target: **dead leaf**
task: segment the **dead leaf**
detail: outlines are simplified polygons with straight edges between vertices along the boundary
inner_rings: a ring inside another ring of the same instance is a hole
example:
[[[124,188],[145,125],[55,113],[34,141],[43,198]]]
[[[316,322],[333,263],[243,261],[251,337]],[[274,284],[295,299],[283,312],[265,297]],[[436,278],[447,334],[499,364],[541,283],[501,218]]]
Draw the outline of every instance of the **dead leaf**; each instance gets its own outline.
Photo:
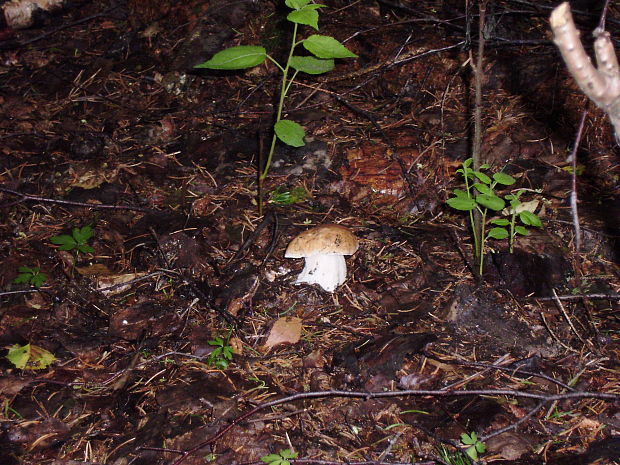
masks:
[[[111,273],[109,269],[103,264],[94,264],[89,266],[81,267],[75,267],[76,271],[81,275],[94,277],[99,276],[109,276]]]
[[[243,353],[243,344],[241,340],[237,337],[231,337],[229,341],[229,345],[233,348],[233,353],[236,355],[242,355]]]
[[[97,280],[96,288],[107,296],[116,295],[124,292],[132,286],[130,284],[124,285],[121,284],[128,283],[147,274],[143,272],[141,273],[129,273],[117,275],[105,276],[100,276]]]
[[[0,394],[7,396],[13,396],[19,393],[23,387],[29,384],[32,380],[17,377],[13,376],[4,376],[0,378]]]
[[[525,435],[511,432],[505,432],[486,441],[487,450],[498,454],[507,460],[516,460],[531,451],[532,447],[529,440]]]
[[[287,343],[294,344],[298,342],[301,336],[302,324],[302,319],[295,317],[281,317],[273,325],[270,331],[266,342],[263,347],[268,350],[278,345]]]

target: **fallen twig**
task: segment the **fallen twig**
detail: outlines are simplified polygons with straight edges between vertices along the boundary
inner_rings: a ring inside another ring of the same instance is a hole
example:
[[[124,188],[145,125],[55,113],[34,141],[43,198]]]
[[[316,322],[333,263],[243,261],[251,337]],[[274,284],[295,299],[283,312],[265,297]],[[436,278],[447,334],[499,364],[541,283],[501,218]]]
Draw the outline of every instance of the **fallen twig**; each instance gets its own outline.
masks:
[[[396,397],[416,396],[445,397],[459,397],[479,395],[490,396],[509,396],[521,398],[537,399],[543,404],[560,400],[570,400],[588,398],[594,398],[603,400],[616,401],[620,400],[620,394],[578,391],[559,394],[553,394],[537,393],[504,389],[481,389],[475,390],[450,391],[446,390],[415,390],[372,392],[346,391],[335,390],[327,391],[317,391],[294,394],[280,399],[263,403],[258,405],[236,418],[214,435],[188,450],[183,450],[149,447],[141,447],[137,450],[145,450],[169,453],[174,453],[182,455],[170,465],[178,465],[201,449],[213,443],[222,437],[235,426],[262,410],[286,403],[302,400],[322,398],[356,398],[365,400]]]
[[[599,300],[620,300],[620,294],[591,293],[593,294],[560,295],[557,296],[539,297],[536,296],[528,298],[528,300],[551,301],[559,300],[562,301],[569,301],[586,299]]]
[[[7,204],[0,205],[0,209],[9,207],[24,202],[34,202],[55,204],[72,207],[99,209],[124,210],[139,211],[149,213],[160,212],[157,210],[141,207],[122,205],[96,204],[48,198],[37,196],[27,194],[0,186],[0,191],[8,194],[20,197],[19,201],[11,202]]]

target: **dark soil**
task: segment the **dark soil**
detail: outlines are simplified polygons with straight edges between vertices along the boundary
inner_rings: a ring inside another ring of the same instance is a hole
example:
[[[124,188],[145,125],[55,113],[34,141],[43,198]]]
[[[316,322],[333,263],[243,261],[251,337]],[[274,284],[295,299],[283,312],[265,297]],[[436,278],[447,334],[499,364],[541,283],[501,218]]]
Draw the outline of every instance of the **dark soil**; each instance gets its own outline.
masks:
[[[216,464],[263,463],[260,458],[291,448],[299,457],[290,463],[345,464],[456,463],[462,434],[475,432],[486,447],[481,460],[499,464],[620,464],[620,316],[619,312],[620,154],[605,114],[590,107],[578,156],[578,191],[583,244],[577,251],[570,208],[571,170],[569,156],[586,99],[567,72],[550,36],[547,19],[554,2],[490,1],[487,12],[483,97],[483,157],[493,173],[502,170],[518,179],[514,187],[528,189],[522,201],[539,200],[535,210],[544,225],[519,238],[511,255],[506,241],[489,240],[482,279],[476,278],[469,218],[444,203],[462,183],[455,170],[472,154],[474,85],[469,53],[477,54],[477,2],[467,16],[463,1],[333,1],[321,10],[320,33],[337,38],[359,57],[337,61],[335,70],[323,76],[299,75],[286,104],[285,115],[306,127],[306,145],[298,149],[278,144],[266,186],[264,215],[257,214],[257,177],[269,147],[280,75],[270,62],[247,71],[224,72],[193,68],[231,45],[263,45],[276,59],[285,60],[291,33],[283,1],[129,0],[118,2],[72,2],[21,30],[5,29],[0,36],[0,347],[0,462],[4,464]],[[288,241],[310,226],[328,223],[345,225],[360,239],[359,250],[347,260],[348,280],[331,294],[314,285],[294,283],[304,260],[283,257]],[[93,229],[82,250],[63,250],[50,239],[89,225]],[[574,14],[586,42],[602,10],[574,1]],[[606,23],[611,36],[620,39],[620,8],[612,4]],[[6,355],[19,348],[31,356],[19,369]],[[39,272],[43,283],[28,280]]]

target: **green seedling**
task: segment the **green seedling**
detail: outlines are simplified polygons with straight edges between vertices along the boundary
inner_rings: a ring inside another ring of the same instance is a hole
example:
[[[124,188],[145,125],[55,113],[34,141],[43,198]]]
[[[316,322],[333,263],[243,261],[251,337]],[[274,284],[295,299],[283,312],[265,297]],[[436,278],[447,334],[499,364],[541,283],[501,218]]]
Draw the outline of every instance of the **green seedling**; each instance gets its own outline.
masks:
[[[289,191],[278,188],[270,193],[269,199],[269,203],[277,204],[282,205],[289,205],[297,203],[302,201],[306,199],[307,195],[307,191],[302,187],[295,187]]]
[[[521,189],[513,193],[503,196],[509,202],[510,208],[503,210],[503,213],[510,215],[510,220],[502,218],[491,220],[491,224],[501,227],[502,230],[504,226],[509,226],[508,234],[509,242],[509,252],[513,254],[514,240],[517,235],[528,235],[529,232],[526,226],[542,227],[542,223],[539,217],[533,211],[538,206],[538,201],[523,203],[518,199],[527,191],[525,189]],[[517,225],[516,223],[517,217],[523,225]]]
[[[26,266],[20,266],[18,269],[19,275],[12,281],[17,284],[22,284],[26,283],[31,285],[39,289],[48,278],[46,274],[41,272],[39,267],[35,267],[31,268]]]
[[[332,36],[313,34],[304,39],[298,40],[298,27],[306,25],[318,32],[319,9],[326,6],[313,3],[309,0],[285,0],[286,6],[293,10],[287,15],[287,20],[293,24],[292,40],[286,63],[282,64],[269,55],[264,47],[243,45],[227,48],[215,54],[212,58],[196,67],[219,70],[240,70],[258,66],[268,59],[281,71],[282,77],[274,127],[274,133],[264,167],[259,166],[258,185],[258,202],[259,214],[262,214],[263,202],[263,183],[269,172],[277,140],[294,147],[304,146],[305,130],[300,124],[282,117],[284,102],[299,71],[316,76],[333,70],[335,64],[334,59],[358,57]],[[301,45],[311,56],[294,55],[295,49]],[[291,68],[294,72],[289,79]]]
[[[564,418],[565,417],[573,417],[578,416],[572,411],[562,411],[557,409],[557,406],[549,416],[548,414],[548,418],[553,419],[559,420]]]
[[[478,459],[478,454],[486,452],[486,447],[484,443],[479,441],[475,432],[471,432],[470,434],[464,433],[461,436],[461,441],[463,445],[469,446],[465,452],[472,460],[477,461]]]
[[[6,357],[16,368],[27,370],[46,369],[55,359],[54,355],[50,352],[36,345],[28,344],[21,346],[18,343],[9,348],[9,351]]]
[[[9,399],[5,399],[3,403],[2,412],[3,410],[3,415],[5,419],[9,419],[9,416],[12,415],[16,417],[21,420],[24,418],[19,412],[12,407],[11,406],[11,402]]]
[[[209,365],[221,370],[227,369],[233,357],[233,349],[228,343],[228,341],[224,341],[220,336],[208,341],[208,344],[216,347],[209,355],[207,361]]]
[[[517,235],[524,235],[528,234],[526,226],[542,227],[540,219],[522,203],[519,199],[526,190],[520,189],[501,198],[495,191],[498,186],[507,187],[516,183],[513,177],[502,172],[495,173],[490,176],[483,172],[491,167],[487,164],[483,165],[477,171],[471,168],[474,159],[470,158],[463,162],[462,167],[456,172],[462,175],[465,183],[465,190],[459,189],[453,190],[453,196],[447,200],[447,204],[456,210],[468,212],[474,241],[474,248],[475,256],[478,262],[478,273],[482,277],[486,240],[491,239],[501,240],[509,238],[510,249],[512,253],[514,240]],[[478,228],[473,215],[476,209],[480,214],[481,220]],[[495,218],[489,219],[490,211],[498,215],[504,214],[507,218]],[[523,225],[516,225],[517,216]],[[509,201],[510,208],[505,209],[506,201]],[[492,226],[488,231],[487,226]]]
[[[460,450],[452,451],[448,450],[445,446],[441,445],[437,449],[437,454],[443,463],[450,465],[472,465],[472,459],[467,455]]]
[[[298,454],[289,449],[285,449],[276,454],[271,454],[261,457],[262,461],[269,465],[290,465],[289,459],[293,459],[297,458]]]
[[[50,240],[53,244],[61,246],[58,249],[64,251],[75,250],[82,253],[91,253],[95,250],[87,244],[93,235],[92,226],[88,225],[81,228],[74,228],[71,235],[66,234],[51,237]]]

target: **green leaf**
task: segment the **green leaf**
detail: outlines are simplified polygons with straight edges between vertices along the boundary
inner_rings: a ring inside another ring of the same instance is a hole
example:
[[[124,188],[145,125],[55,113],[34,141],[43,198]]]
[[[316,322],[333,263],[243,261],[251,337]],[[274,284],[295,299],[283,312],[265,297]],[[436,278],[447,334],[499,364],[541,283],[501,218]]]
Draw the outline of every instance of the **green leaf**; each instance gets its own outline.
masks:
[[[11,346],[6,357],[15,367],[19,369],[23,369],[26,365],[29,359],[30,345],[28,344],[21,346],[18,344],[14,344],[16,345]]]
[[[88,225],[81,228],[74,228],[72,234],[74,238],[78,244],[85,244],[93,235],[92,226]]]
[[[303,41],[303,46],[318,58],[353,58],[358,57],[333,37],[320,35],[312,35]]]
[[[454,189],[453,192],[454,195],[459,198],[465,198],[469,199],[470,198],[469,194],[465,191],[460,189]]]
[[[515,233],[521,235],[525,235],[523,236],[529,235],[529,231],[523,226],[517,225],[514,229]]]
[[[286,120],[279,120],[274,126],[274,130],[278,138],[287,145],[295,147],[300,147],[305,145],[304,140],[305,132],[303,127],[294,121]]]
[[[217,53],[209,60],[201,64],[195,66],[195,68],[204,68],[222,70],[235,70],[244,69],[256,66],[260,64],[266,59],[267,54],[265,47],[255,46],[237,46],[228,48]]]
[[[470,167],[473,163],[473,158],[468,158],[463,162],[463,166],[466,168]]]
[[[513,177],[507,174],[501,172],[493,174],[493,179],[499,184],[506,185],[506,186],[514,184],[516,181]]]
[[[335,64],[333,59],[321,59],[309,56],[293,56],[289,62],[290,66],[298,71],[314,75],[323,74],[334,69]]]
[[[20,284],[29,283],[33,275],[29,273],[22,273],[17,276],[13,281],[16,284]]]
[[[488,237],[499,240],[505,239],[509,236],[509,232],[504,228],[498,227],[496,227],[491,229],[488,233]]]
[[[469,211],[475,209],[477,204],[475,200],[473,199],[462,197],[454,197],[448,199],[446,201],[449,206],[457,210],[464,211]]]
[[[47,281],[47,275],[43,273],[37,273],[31,277],[30,282],[34,287],[39,288],[42,286],[45,281]]]
[[[16,278],[12,281],[16,284],[20,284],[29,283],[34,287],[39,288],[47,279],[47,275],[40,272],[40,267],[31,268],[27,266],[21,266],[17,269],[20,272]]]
[[[66,235],[53,236],[50,238],[50,242],[56,245],[60,245],[59,250],[67,251],[68,250],[73,250],[78,245],[75,239],[71,236],[64,234]]]
[[[10,348],[6,358],[19,369],[28,369],[32,370],[37,369],[46,369],[55,359],[54,355],[48,351],[35,345],[27,344],[21,347],[19,344],[15,344]]]
[[[466,449],[466,453],[472,460],[477,461],[478,457],[478,454],[474,445],[473,445]]]
[[[77,247],[78,251],[84,253],[93,253],[94,251],[94,250],[91,246],[84,244],[79,244]]]
[[[505,204],[504,200],[494,195],[481,194],[476,196],[476,202],[486,208],[496,211],[502,210],[504,208]]]
[[[310,3],[310,0],[285,0],[285,4],[290,8],[293,9],[298,10],[304,7]]]
[[[476,433],[472,431],[471,436],[466,433],[462,433],[461,436],[461,442],[466,445],[474,444],[477,439]]]
[[[209,346],[210,345],[223,346],[224,344],[224,343],[223,339],[217,336],[213,339],[208,341]]]
[[[294,452],[289,449],[285,449],[280,452],[280,456],[283,458],[287,459],[292,458],[297,458],[298,454],[297,452]]]
[[[484,164],[479,167],[480,170],[485,170],[490,168],[490,165],[488,164]]]
[[[288,20],[294,23],[307,25],[318,31],[318,23],[319,15],[316,10],[319,8],[324,7],[324,5],[314,4],[310,4],[298,10],[291,12],[287,17]]]
[[[533,213],[529,211],[523,211],[519,213],[519,217],[522,223],[529,226],[542,227],[542,223],[539,217]]]
[[[288,205],[296,203],[305,200],[308,194],[304,187],[298,186],[289,191],[283,191],[278,188],[270,193],[270,197],[269,202],[272,203],[284,205]]]
[[[290,462],[286,459],[297,458],[298,453],[294,452],[289,449],[280,450],[279,454],[271,454],[261,457],[262,461],[270,465],[290,465]]]
[[[578,164],[576,168],[576,172],[577,176],[581,176],[583,174],[585,170],[585,166],[581,164]],[[571,174],[573,173],[573,170],[572,165],[570,165],[562,168],[562,170],[566,171]]]
[[[506,226],[510,224],[510,221],[507,219],[500,218],[498,219],[493,219],[490,223],[498,226]]]
[[[478,440],[475,444],[476,451],[479,453],[483,453],[486,451],[486,447],[485,444],[479,441]]]
[[[476,190],[483,194],[492,195],[494,195],[493,191],[488,185],[480,183],[475,183],[473,186]]]
[[[482,182],[486,184],[490,185],[492,181],[490,177],[485,174],[479,171],[473,171],[473,174]]]

